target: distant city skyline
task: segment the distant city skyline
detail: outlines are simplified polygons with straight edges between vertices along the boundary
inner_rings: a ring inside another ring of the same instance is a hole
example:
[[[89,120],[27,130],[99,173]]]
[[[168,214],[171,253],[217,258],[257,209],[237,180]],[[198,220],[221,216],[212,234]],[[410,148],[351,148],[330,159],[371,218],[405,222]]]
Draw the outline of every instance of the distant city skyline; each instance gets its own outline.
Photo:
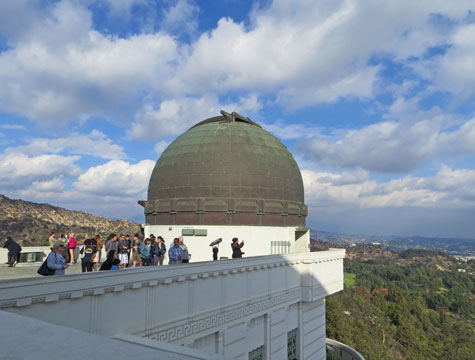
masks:
[[[273,1],[113,0],[8,0],[0,2],[0,193],[9,197],[50,204],[112,218],[139,219],[143,211],[136,200],[145,199],[151,172],[162,151],[179,135],[201,120],[218,115],[220,109],[245,114],[282,140],[298,161],[305,184],[305,201],[309,206],[307,227],[335,232],[389,235],[410,235],[475,238],[475,57],[475,3],[471,1],[390,1],[384,2],[323,0]]]

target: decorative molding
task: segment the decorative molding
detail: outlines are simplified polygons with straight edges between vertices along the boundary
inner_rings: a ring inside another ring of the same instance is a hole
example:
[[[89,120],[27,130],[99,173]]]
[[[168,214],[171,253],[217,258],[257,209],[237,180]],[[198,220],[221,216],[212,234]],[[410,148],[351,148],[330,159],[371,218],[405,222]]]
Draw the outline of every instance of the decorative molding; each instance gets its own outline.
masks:
[[[12,301],[7,301],[0,304],[0,308],[2,309],[11,307],[15,307],[17,302],[16,300],[10,300]]]
[[[31,304],[42,303],[44,303],[46,299],[46,296],[42,296],[38,297],[33,297],[31,300]]]
[[[299,301],[301,296],[301,290],[299,289],[292,292],[286,293],[262,300],[253,302],[246,305],[231,309],[223,312],[198,319],[185,324],[171,327],[163,330],[155,331],[152,328],[146,331],[145,337],[164,342],[170,342],[178,340],[226,323],[275,307],[277,305],[293,301]]]

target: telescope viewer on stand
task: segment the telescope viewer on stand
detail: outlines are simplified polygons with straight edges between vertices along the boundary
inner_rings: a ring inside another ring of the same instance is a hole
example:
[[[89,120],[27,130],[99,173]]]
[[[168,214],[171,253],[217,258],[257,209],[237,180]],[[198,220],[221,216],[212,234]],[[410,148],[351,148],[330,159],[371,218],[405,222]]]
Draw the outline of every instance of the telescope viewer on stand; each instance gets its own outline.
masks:
[[[211,242],[209,246],[213,247],[212,248],[213,255],[213,259],[214,261],[218,260],[219,245],[222,241],[222,238],[219,238]]]

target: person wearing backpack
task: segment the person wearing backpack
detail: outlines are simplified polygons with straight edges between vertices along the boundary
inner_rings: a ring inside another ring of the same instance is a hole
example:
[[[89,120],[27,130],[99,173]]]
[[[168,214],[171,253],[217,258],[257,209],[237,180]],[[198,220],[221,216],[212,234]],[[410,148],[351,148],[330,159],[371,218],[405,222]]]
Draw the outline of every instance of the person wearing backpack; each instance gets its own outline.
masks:
[[[64,250],[64,245],[62,241],[58,240],[53,246],[52,250],[48,256],[46,260],[47,267],[52,270],[54,270],[54,275],[65,275],[65,270],[70,266],[66,263],[66,259],[61,255]]]
[[[93,264],[93,257],[97,251],[97,249],[92,243],[91,239],[86,239],[83,246],[79,252],[83,255],[81,263],[82,267],[82,272],[92,272]]]

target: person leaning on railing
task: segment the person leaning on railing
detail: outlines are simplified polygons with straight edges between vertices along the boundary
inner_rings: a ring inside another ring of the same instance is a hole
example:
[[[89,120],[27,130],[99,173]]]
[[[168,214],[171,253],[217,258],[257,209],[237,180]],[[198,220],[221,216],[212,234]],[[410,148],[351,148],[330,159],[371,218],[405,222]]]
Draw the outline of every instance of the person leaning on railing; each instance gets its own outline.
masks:
[[[20,254],[22,249],[20,245],[13,240],[10,236],[6,236],[6,241],[2,248],[4,248],[8,249],[8,267],[13,267],[15,264],[15,262],[18,263],[20,259]]]

